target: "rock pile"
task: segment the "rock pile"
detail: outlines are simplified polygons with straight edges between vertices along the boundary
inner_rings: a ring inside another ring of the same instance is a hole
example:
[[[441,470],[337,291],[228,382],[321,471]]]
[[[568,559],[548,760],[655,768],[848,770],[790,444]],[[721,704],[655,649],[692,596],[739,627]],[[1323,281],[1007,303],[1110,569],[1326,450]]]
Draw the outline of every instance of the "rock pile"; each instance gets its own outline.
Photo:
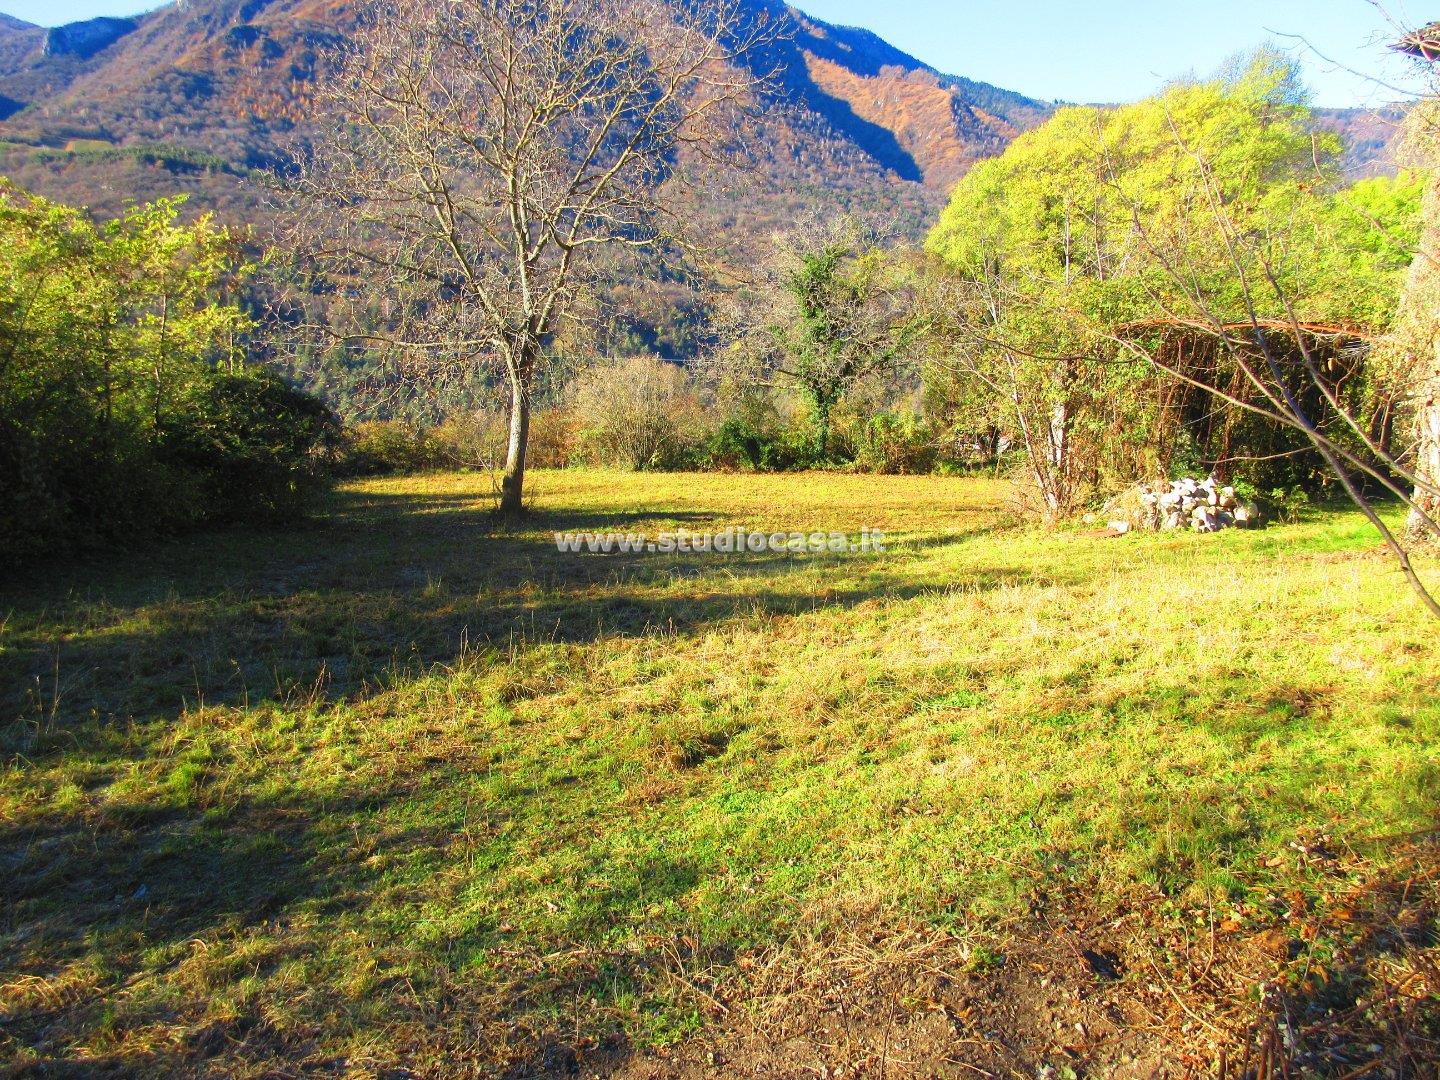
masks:
[[[1107,507],[1111,514],[1110,527],[1121,533],[1130,529],[1169,530],[1185,528],[1207,533],[1233,527],[1257,527],[1260,523],[1260,511],[1254,502],[1238,497],[1233,487],[1219,485],[1213,476],[1202,481],[1190,478],[1152,485],[1141,485]]]

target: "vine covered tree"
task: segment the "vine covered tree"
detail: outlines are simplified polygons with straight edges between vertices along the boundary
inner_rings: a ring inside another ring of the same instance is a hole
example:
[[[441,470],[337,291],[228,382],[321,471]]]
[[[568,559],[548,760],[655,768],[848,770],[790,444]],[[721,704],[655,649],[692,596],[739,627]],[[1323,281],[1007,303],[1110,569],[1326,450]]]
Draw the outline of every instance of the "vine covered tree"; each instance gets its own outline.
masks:
[[[756,286],[738,297],[730,312],[730,342],[719,358],[723,367],[740,370],[745,380],[796,390],[812,409],[815,426],[814,456],[821,462],[828,457],[833,412],[856,384],[890,369],[918,338],[924,324],[914,305],[910,284],[882,248],[882,229],[851,214],[826,219],[816,215],[803,220],[779,240],[776,255],[764,269]]]
[[[500,508],[521,511],[532,391],[555,338],[598,268],[601,249],[656,247],[682,235],[669,198],[686,183],[686,166],[720,157],[758,82],[743,61],[773,30],[734,0],[533,0],[379,0],[317,90],[318,133],[300,156],[288,242],[315,276],[329,333],[393,357],[402,375],[418,379],[484,370],[502,378],[509,392],[510,422]]]

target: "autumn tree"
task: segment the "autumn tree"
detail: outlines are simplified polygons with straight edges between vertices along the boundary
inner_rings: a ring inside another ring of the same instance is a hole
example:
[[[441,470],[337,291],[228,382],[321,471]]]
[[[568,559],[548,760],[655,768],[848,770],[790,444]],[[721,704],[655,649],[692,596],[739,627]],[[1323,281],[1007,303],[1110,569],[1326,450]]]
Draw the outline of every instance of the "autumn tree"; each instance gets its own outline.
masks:
[[[670,198],[687,182],[689,166],[707,166],[723,154],[736,117],[752,99],[757,80],[744,61],[773,29],[736,0],[379,0],[317,91],[318,135],[301,153],[288,240],[317,278],[308,284],[325,301],[329,331],[390,355],[409,378],[482,369],[504,380],[511,415],[500,507],[509,513],[521,510],[532,390],[553,344],[596,271],[601,250],[655,248],[684,234]]]
[[[1022,448],[1047,518],[1062,517],[1080,507],[1108,463],[1138,464],[1151,431],[1157,393],[1152,368],[1113,341],[1118,328],[1171,317],[1184,306],[1185,294],[1172,280],[1166,265],[1180,265],[1208,299],[1240,318],[1235,269],[1229,264],[1223,239],[1206,214],[1207,185],[1214,181],[1244,228],[1269,229],[1307,197],[1316,161],[1328,161],[1339,151],[1334,139],[1314,136],[1288,66],[1266,57],[1211,81],[1175,85],[1153,99],[1119,109],[1066,108],[997,158],[980,164],[962,181],[926,246],[948,269],[951,289],[939,307],[949,320],[948,359],[1005,404],[1014,443]]]

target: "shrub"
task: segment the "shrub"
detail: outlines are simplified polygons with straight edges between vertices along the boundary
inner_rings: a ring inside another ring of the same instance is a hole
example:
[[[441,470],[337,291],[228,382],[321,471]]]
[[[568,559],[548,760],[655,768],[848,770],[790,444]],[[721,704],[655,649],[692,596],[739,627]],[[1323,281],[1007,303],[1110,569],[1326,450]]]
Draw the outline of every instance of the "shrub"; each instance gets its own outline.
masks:
[[[766,472],[788,471],[812,467],[815,463],[814,438],[808,429],[799,425],[761,426],[746,418],[730,417],[717,426],[697,454],[697,467],[704,469],[736,470],[743,469]]]
[[[533,410],[530,417],[529,440],[527,451],[527,465],[532,468],[562,468],[572,463],[577,453],[577,436],[575,419],[566,409],[554,406]]]
[[[80,211],[39,199],[0,179],[0,338],[9,348],[0,372],[0,545],[10,562],[98,543],[131,542],[212,520],[237,521],[297,512],[320,479],[336,423],[323,405],[263,370],[239,368],[252,320],[230,299],[247,272],[238,241],[206,215],[191,225],[179,225],[180,198],[132,208],[117,220],[101,225]]]
[[[508,443],[508,426],[506,418],[496,413],[487,411],[474,411],[450,417],[429,432],[429,440],[436,455],[446,467],[492,471],[503,468]]]
[[[580,450],[590,461],[637,470],[681,468],[694,458],[694,449],[698,442],[704,415],[683,368],[653,358],[643,357],[599,363],[583,371],[572,391],[574,420],[578,426]]]
[[[870,418],[857,433],[855,444],[855,464],[858,470],[883,474],[913,474],[933,472],[939,459],[939,440],[931,426],[914,412],[907,410],[896,412],[880,412]]]
[[[182,400],[181,421],[161,432],[160,461],[186,475],[197,499],[191,517],[197,520],[236,522],[273,520],[300,514],[325,481],[340,432],[339,421],[323,403],[261,368],[232,372],[215,372],[189,387]]]
[[[441,446],[421,427],[394,419],[363,422],[354,426],[349,433],[343,459],[342,470],[346,475],[361,476],[413,473],[442,467],[446,464]]]
[[[720,422],[714,424],[703,445],[697,448],[696,463],[698,468],[731,470],[782,471],[811,467],[815,457],[813,430],[802,413],[796,410],[788,399],[778,399],[766,388],[749,386],[737,391],[731,387],[723,388],[717,408]]]

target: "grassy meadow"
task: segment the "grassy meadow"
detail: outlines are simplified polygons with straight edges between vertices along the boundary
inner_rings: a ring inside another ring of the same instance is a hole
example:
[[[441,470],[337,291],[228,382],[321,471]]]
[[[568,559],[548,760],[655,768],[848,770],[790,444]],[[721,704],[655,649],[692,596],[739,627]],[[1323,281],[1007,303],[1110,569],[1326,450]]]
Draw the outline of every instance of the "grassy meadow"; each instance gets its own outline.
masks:
[[[1155,926],[1205,920],[1242,937],[1270,927],[1279,909],[1333,910],[1334,898],[1394,860],[1393,839],[1432,828],[1440,795],[1440,638],[1358,514],[1333,510],[1255,532],[1110,538],[1016,527],[1003,483],[971,478],[822,475],[634,475],[571,470],[534,475],[534,512],[518,527],[491,517],[491,479],[462,473],[350,483],[321,518],[286,532],[200,535],[138,552],[35,572],[0,592],[0,692],[5,722],[0,797],[0,1057],[17,1070],[65,1065],[128,1073],[462,1075],[531,1061],[536,1072],[600,1048],[679,1045],[749,1001],[761,957],[812,955],[860,928],[943,936],[977,970],[996,963],[1036,919],[1036,894],[1079,896],[1108,919],[1142,907]],[[886,529],[885,555],[558,555],[554,530],[720,529],[731,524],[790,531]],[[1326,967],[1325,931],[1302,937],[1308,971]]]

